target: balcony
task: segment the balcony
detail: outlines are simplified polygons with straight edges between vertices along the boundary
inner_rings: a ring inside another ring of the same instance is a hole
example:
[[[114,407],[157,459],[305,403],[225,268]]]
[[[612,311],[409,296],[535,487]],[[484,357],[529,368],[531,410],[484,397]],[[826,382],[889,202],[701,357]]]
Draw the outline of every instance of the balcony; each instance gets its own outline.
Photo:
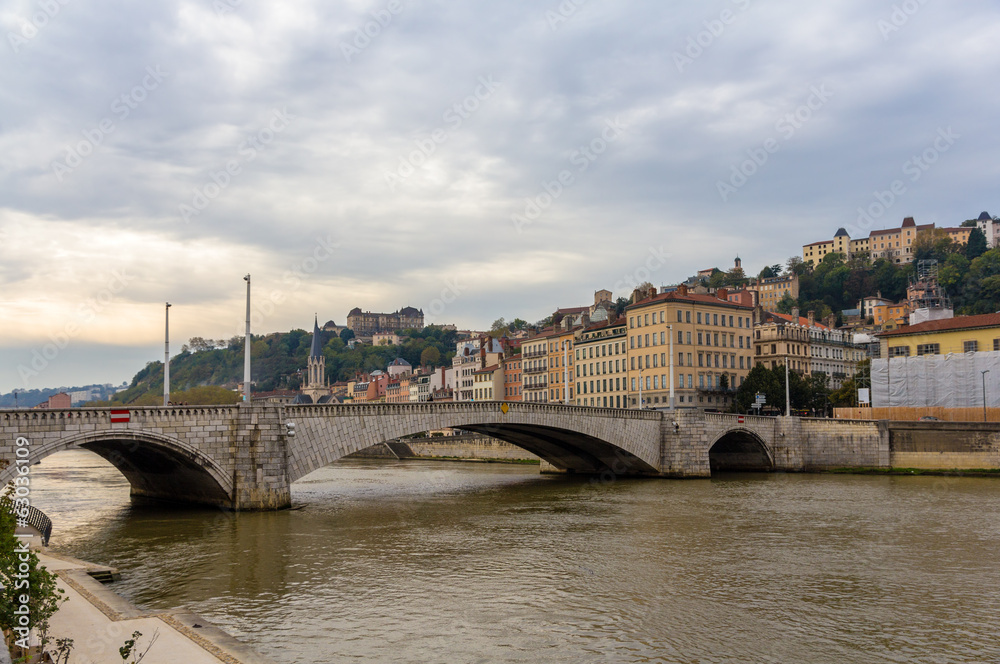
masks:
[[[532,383],[523,383],[522,386],[523,390],[527,391],[530,390],[539,390],[548,388],[548,383],[547,379],[545,379],[540,381]]]
[[[537,358],[542,357],[546,357],[548,354],[546,350],[539,350],[535,351],[527,352],[522,353],[522,358],[525,359]]]
[[[530,375],[543,373],[547,373],[549,370],[547,367],[543,366],[542,367],[521,369],[525,375]]]

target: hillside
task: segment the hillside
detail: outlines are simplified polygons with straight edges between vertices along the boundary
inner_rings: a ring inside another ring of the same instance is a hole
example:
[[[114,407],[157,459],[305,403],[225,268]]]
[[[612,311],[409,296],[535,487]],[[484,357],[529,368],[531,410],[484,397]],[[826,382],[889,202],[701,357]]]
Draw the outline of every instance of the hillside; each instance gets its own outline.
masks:
[[[384,369],[394,358],[401,357],[416,367],[422,363],[429,366],[450,366],[455,346],[455,332],[431,326],[419,331],[410,330],[404,343],[398,346],[377,346],[359,345],[352,349],[339,337],[324,333],[323,343],[327,380],[333,382],[351,379],[356,373]],[[193,338],[180,354],[171,359],[171,393],[174,400],[192,403],[226,403],[228,396],[218,391],[197,391],[185,396],[182,391],[209,386],[236,388],[243,379],[244,348],[241,337],[234,337],[223,347],[200,338]],[[280,389],[299,389],[311,344],[311,334],[300,328],[289,332],[252,336],[251,357],[251,375],[255,393]],[[162,402],[163,380],[163,362],[149,362],[131,381],[129,388],[115,395],[110,404],[152,405]]]

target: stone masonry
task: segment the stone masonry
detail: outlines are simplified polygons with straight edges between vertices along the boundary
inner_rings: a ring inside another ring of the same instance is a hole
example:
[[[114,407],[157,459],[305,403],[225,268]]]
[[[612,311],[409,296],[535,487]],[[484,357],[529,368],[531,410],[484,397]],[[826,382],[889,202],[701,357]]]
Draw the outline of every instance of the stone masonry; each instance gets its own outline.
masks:
[[[512,443],[540,457],[543,471],[620,476],[708,477],[714,472],[732,470],[805,472],[847,467],[960,470],[1000,469],[1000,425],[935,422],[903,423],[730,415],[683,410],[676,413],[523,403],[473,402],[356,405],[230,406],[135,408],[117,412],[117,423],[111,409],[0,410],[0,484],[13,479],[19,454],[33,464],[58,451],[81,448],[96,452],[117,467],[130,482],[133,495],[180,502],[206,504],[234,510],[272,510],[290,506],[290,483],[344,456],[379,443],[428,430],[455,427]]]

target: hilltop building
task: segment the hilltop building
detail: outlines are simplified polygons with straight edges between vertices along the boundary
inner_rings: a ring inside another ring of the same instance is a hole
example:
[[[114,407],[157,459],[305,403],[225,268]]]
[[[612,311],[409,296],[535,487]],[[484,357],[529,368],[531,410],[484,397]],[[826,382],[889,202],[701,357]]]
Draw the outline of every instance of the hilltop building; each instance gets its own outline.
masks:
[[[914,258],[912,245],[916,241],[918,233],[935,229],[934,223],[917,225],[913,217],[905,217],[900,227],[880,230],[871,230],[868,237],[852,239],[845,228],[840,228],[832,240],[826,240],[810,243],[802,247],[802,261],[815,265],[819,264],[825,256],[831,253],[840,253],[847,259],[854,256],[865,255],[873,261],[882,258],[897,264],[911,263]],[[950,227],[938,229],[945,231],[953,241],[959,244],[967,243],[972,227]]]
[[[412,307],[408,306],[390,314],[382,313],[362,312],[360,308],[356,307],[349,312],[347,319],[347,328],[353,331],[356,337],[369,342],[376,333],[385,332],[390,333],[405,329],[422,329],[424,325],[424,315],[422,311]]]

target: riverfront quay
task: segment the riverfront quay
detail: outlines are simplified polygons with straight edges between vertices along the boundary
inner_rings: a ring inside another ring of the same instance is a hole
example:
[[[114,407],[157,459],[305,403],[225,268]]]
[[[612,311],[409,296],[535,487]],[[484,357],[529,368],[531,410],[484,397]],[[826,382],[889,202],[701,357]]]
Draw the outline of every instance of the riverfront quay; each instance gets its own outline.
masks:
[[[57,587],[64,593],[59,609],[50,620],[50,636],[54,639],[73,639],[71,662],[111,662],[120,658],[119,649],[137,630],[143,635],[137,639],[136,651],[141,654],[149,648],[142,661],[148,664],[271,664],[271,662],[210,623],[204,617],[182,610],[146,612],[135,606],[106,586],[91,576],[91,572],[110,573],[106,568],[51,551],[36,549],[40,564],[57,576]]]
[[[91,453],[76,450],[50,457],[34,469],[36,503],[54,518],[53,549],[121,569],[123,579],[110,587],[143,609],[154,612],[185,605],[276,662],[394,661],[399,662],[741,662],[892,662],[989,661],[1000,658],[994,627],[995,607],[1000,601],[1000,573],[993,561],[1000,542],[1000,485],[997,478],[853,476],[794,474],[735,474],[685,482],[611,481],[539,475],[536,467],[502,464],[345,460],[319,470],[293,485],[294,511],[232,514],[211,510],[177,511],[131,505],[122,475]]]

